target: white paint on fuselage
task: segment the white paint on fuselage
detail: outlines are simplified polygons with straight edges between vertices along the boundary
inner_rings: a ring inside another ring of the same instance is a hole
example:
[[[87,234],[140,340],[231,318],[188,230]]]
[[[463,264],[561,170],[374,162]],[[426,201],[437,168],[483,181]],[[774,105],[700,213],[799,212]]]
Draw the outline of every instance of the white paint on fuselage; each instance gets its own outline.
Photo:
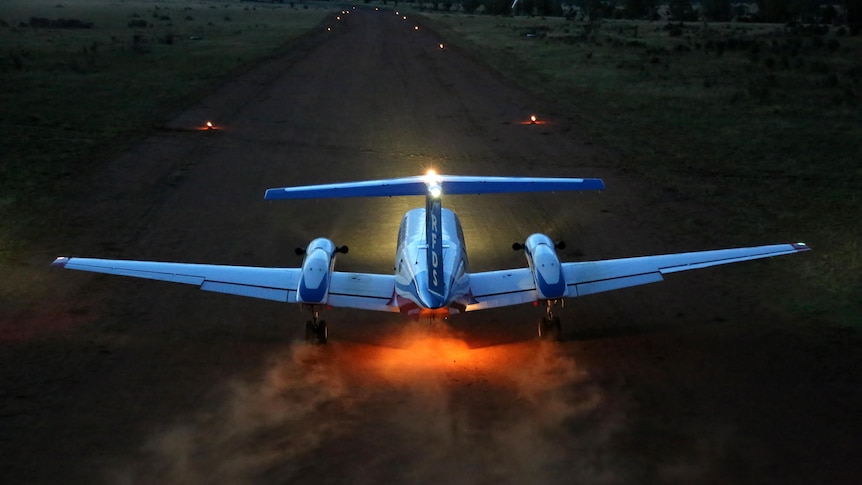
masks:
[[[321,304],[326,302],[329,289],[329,282],[334,265],[334,259],[335,247],[331,240],[324,238],[316,238],[306,248],[302,266],[302,270],[297,289],[297,301],[312,304]]]
[[[398,296],[414,302],[418,307],[428,309],[451,308],[457,311],[470,303],[466,248],[460,223],[455,213],[446,208],[442,208],[442,240],[443,250],[442,273],[445,286],[443,298],[429,292],[426,237],[425,233],[426,211],[422,207],[407,212],[401,222],[398,238],[395,263],[396,291]]]

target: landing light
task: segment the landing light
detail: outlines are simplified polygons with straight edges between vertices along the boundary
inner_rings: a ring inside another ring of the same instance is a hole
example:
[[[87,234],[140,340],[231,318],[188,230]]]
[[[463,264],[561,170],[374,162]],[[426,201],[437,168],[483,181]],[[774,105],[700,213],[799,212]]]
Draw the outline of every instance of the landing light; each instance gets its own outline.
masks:
[[[418,32],[419,27],[418,26],[414,26],[414,30],[417,30]]]
[[[441,179],[437,173],[433,169],[429,169],[425,175],[423,176],[423,180],[428,188],[429,192],[432,197],[436,198],[440,196],[442,192]]]
[[[444,44],[442,43],[440,43],[439,46],[440,49],[444,49]]]
[[[531,115],[530,118],[531,123],[534,124],[537,122],[537,117],[535,115]]]

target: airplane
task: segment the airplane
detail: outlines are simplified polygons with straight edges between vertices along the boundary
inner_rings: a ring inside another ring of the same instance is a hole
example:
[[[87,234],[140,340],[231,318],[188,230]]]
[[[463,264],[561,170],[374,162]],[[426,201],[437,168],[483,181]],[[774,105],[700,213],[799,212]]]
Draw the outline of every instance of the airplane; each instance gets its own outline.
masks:
[[[202,290],[298,304],[311,312],[311,320],[306,321],[306,340],[323,344],[328,340],[327,325],[318,312],[328,306],[401,313],[414,318],[443,319],[461,313],[527,303],[543,304],[545,313],[538,325],[539,338],[558,340],[561,334],[561,322],[554,309],[566,299],[661,281],[666,274],[805,251],[810,249],[804,242],[581,262],[560,262],[556,250],[565,247],[544,234],[536,233],[511,247],[525,252],[528,267],[472,273],[468,271],[466,245],[460,221],[454,212],[442,207],[442,194],[491,194],[529,192],[605,190],[603,180],[595,178],[494,177],[438,175],[432,170],[423,176],[266,189],[264,200],[362,197],[425,196],[425,207],[410,210],[403,216],[398,234],[394,274],[342,272],[334,270],[336,254],[348,252],[346,245],[339,247],[325,237],[316,238],[296,253],[304,256],[300,268],[254,267],[69,257],[58,257],[51,265],[62,268],[195,285]]]

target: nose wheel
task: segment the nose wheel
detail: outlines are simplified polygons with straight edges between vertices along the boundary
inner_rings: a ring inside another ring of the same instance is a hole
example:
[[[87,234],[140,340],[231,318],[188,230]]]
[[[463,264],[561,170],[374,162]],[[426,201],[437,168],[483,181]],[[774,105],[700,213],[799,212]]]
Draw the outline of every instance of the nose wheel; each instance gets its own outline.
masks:
[[[306,323],[306,330],[305,341],[311,343],[326,344],[328,340],[328,333],[326,321],[322,320],[318,320],[319,312],[313,307],[311,308],[312,314],[312,320],[308,320]]]
[[[538,333],[540,340],[559,341],[561,338],[561,323],[560,318],[554,315],[553,308],[557,305],[557,300],[548,300],[546,303],[546,316],[541,319],[538,325]]]

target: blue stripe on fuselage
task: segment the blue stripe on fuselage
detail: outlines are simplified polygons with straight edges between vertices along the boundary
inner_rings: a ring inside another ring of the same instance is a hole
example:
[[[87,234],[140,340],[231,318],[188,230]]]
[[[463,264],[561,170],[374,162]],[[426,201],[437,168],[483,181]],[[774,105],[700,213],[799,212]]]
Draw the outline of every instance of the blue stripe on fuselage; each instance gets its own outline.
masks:
[[[457,217],[450,209],[441,209],[438,229],[440,233],[440,266],[442,286],[441,295],[435,295],[429,288],[427,235],[425,230],[426,218],[426,209],[419,208],[408,211],[402,220],[399,236],[395,265],[396,269],[396,292],[403,298],[409,299],[422,308],[436,309],[451,306],[452,304],[461,305],[470,299],[466,296],[469,285],[466,274],[467,265],[462,233]]]

